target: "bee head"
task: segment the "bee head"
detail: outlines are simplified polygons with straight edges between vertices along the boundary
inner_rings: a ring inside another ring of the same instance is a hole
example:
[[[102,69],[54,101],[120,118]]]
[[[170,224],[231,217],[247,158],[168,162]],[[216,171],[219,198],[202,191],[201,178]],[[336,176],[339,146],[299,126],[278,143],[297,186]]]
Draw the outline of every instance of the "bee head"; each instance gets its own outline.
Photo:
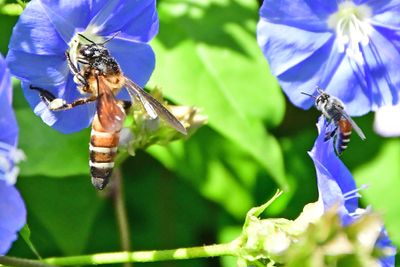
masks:
[[[325,106],[330,100],[331,96],[323,91],[320,87],[317,86],[317,92],[320,93],[316,96],[304,92],[300,92],[305,95],[306,95],[315,99],[315,105],[318,110],[322,110]]]
[[[324,92],[322,92],[316,97],[315,101],[315,105],[318,107],[324,105],[329,101],[330,97],[330,95]]]
[[[87,45],[83,45],[79,50],[79,54],[84,58],[88,59],[88,60],[101,57],[108,56],[109,56],[109,52],[108,51],[105,47],[97,45],[98,44],[89,44]]]

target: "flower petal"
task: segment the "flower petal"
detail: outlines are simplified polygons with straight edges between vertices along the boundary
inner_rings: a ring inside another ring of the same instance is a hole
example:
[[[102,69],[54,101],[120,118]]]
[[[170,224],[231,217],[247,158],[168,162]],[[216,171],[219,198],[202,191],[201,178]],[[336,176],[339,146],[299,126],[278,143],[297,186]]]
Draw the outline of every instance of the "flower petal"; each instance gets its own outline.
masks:
[[[379,237],[375,246],[381,249],[388,249],[392,250],[393,254],[383,257],[382,256],[379,260],[381,264],[382,267],[394,267],[395,265],[395,261],[396,247],[392,245],[392,242],[389,237],[387,233],[386,229],[382,229]]]
[[[42,55],[34,54],[13,50],[9,50],[6,59],[12,74],[22,81],[29,82],[36,86],[43,86],[64,83],[67,76],[70,72],[65,57],[64,52],[57,55]]]
[[[77,30],[77,29],[82,29],[86,27],[89,21],[89,17],[90,11],[89,1],[82,1],[60,0],[56,1],[52,0],[37,0],[39,5],[47,16],[50,21],[65,43],[69,43],[72,38]]]
[[[23,51],[28,53],[32,53],[40,55],[59,55],[64,53],[67,48],[67,44],[62,38],[52,22],[50,20],[47,13],[45,12],[41,3],[39,0],[35,0],[28,3],[26,8],[20,17],[15,27],[14,27],[9,46],[10,49],[18,51]]]
[[[400,72],[397,62],[400,62],[400,54],[392,42],[387,39],[384,34],[374,30],[370,40],[370,45],[364,47],[363,52],[366,63],[362,66],[357,65],[351,60],[347,58],[343,60],[336,70],[331,73],[331,79],[328,85],[326,85],[326,91],[339,98],[345,103],[347,112],[351,115],[362,115],[372,110],[377,110],[380,106],[397,104],[399,100]],[[352,88],[346,90],[343,88]]]
[[[4,142],[12,146],[16,145],[17,141],[18,132],[18,128],[15,116],[11,106],[12,96],[12,90],[11,79],[9,71],[6,67],[5,61],[0,54],[0,115],[0,142]]]
[[[271,0],[264,0],[264,1],[260,9],[260,17],[271,23],[281,24],[296,27],[300,29],[318,31],[327,31],[327,26],[325,19],[337,9],[337,5],[336,1],[308,0],[283,0],[279,1]],[[290,35],[283,34],[287,37]]]
[[[50,111],[45,104],[40,98],[38,92],[29,88],[30,83],[23,82],[22,86],[25,96],[36,115],[40,116],[45,123],[57,130],[64,133],[69,133],[79,131],[90,126],[92,120],[95,112],[95,104],[91,103],[77,106],[69,110],[61,111]],[[72,75],[70,75],[66,83],[56,86],[54,85],[43,88],[55,94],[55,96],[63,99],[69,103],[79,98],[84,97],[77,89],[76,84],[74,83]],[[40,83],[39,85],[34,85],[41,87]]]
[[[258,43],[267,59],[270,65],[272,73],[277,76],[294,67],[306,59],[311,57],[315,52],[326,44],[333,36],[331,32],[316,32],[308,31],[297,28],[268,22],[267,20],[261,19],[258,24],[257,29],[257,33]]]
[[[19,193],[14,186],[7,185],[4,181],[0,180],[0,255],[4,255],[9,250],[11,246],[13,241],[17,240],[17,232],[23,227],[26,222],[26,210],[25,205]]]
[[[323,76],[327,73],[330,73],[331,69],[335,69],[338,64],[342,61],[343,56],[335,51],[332,51],[332,47],[334,43],[334,39],[330,39],[327,43],[301,62],[288,70],[277,77],[282,88],[292,103],[301,108],[308,108],[313,105],[314,101],[308,96],[301,94],[302,91],[311,94],[315,94],[316,90],[316,86],[324,87],[329,81],[330,76]]]
[[[108,1],[99,12],[92,20],[89,26],[95,28],[94,33],[103,36],[108,36],[121,30],[120,37],[140,42],[147,42],[151,40],[158,31],[158,19],[154,0],[143,0],[139,1]]]
[[[107,44],[111,54],[116,59],[124,73],[124,75],[143,87],[147,82],[150,77],[153,70],[155,66],[155,56],[153,51],[151,47],[147,44],[142,43],[138,43],[128,40],[121,39],[120,37],[116,37],[115,39]],[[124,99],[129,99],[129,96],[124,89],[118,96]]]
[[[378,15],[376,14],[390,13],[394,11],[394,12],[398,12],[399,10],[400,1],[398,0],[384,0],[386,1],[378,0],[358,0],[356,4],[359,5],[365,4],[369,6],[373,11],[374,16]],[[398,19],[390,21],[393,23]]]
[[[333,141],[332,137],[329,141],[324,141],[327,128],[327,121],[321,116],[317,125],[319,130],[319,134],[313,148],[309,154],[312,159],[313,159],[317,173],[319,193],[327,210],[336,204],[343,205],[346,209],[341,212],[342,219],[347,219],[343,216],[348,216],[348,213],[354,212],[358,207],[358,198],[351,198],[346,200],[343,195],[356,189],[356,185],[354,179],[349,171],[340,159],[336,155],[334,151]]]

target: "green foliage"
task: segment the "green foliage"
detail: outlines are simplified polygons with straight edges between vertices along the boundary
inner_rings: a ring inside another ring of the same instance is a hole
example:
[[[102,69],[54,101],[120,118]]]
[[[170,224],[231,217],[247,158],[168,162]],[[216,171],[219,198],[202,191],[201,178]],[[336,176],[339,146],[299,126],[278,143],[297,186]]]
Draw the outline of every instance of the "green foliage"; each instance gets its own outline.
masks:
[[[399,193],[395,190],[391,190],[391,188],[400,188],[400,164],[400,139],[390,139],[385,141],[376,154],[371,160],[363,162],[363,164],[356,169],[354,173],[358,183],[369,185],[369,188],[362,193],[365,197],[365,203],[374,203],[373,208],[374,210],[382,213],[388,231],[389,231],[391,239],[398,244],[400,244],[400,233],[398,227],[398,217],[400,213],[400,207],[397,198]]]
[[[275,179],[282,188],[286,189],[281,149],[275,138],[265,131],[263,121],[272,126],[278,124],[283,117],[284,107],[282,95],[273,76],[268,73],[268,67],[256,42],[255,35],[255,28],[257,17],[257,6],[247,1],[192,1],[180,2],[164,0],[158,6],[160,18],[160,32],[153,44],[157,57],[157,67],[152,79],[152,83],[161,86],[166,95],[178,102],[196,106],[202,108],[209,119],[209,125],[251,156]]]

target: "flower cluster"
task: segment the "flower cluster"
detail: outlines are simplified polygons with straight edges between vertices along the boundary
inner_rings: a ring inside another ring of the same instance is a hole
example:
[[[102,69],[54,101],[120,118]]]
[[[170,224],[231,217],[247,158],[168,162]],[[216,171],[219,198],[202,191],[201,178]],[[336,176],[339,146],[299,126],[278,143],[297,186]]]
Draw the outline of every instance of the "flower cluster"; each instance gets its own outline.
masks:
[[[94,2],[81,0],[66,1],[40,0],[32,0],[27,5],[14,28],[9,47],[7,59],[11,73],[21,80],[25,96],[35,113],[40,116],[45,123],[62,132],[66,133],[78,131],[89,126],[96,111],[93,104],[82,105],[72,109],[60,112],[51,112],[40,98],[37,92],[30,89],[30,85],[44,88],[65,101],[71,102],[81,97],[68,66],[65,52],[79,40],[78,32],[93,41],[99,43],[109,37],[116,36],[105,45],[120,65],[125,75],[141,86],[147,82],[154,68],[155,58],[151,47],[147,44],[155,35],[158,31],[158,18],[155,7],[155,0],[128,1],[122,0],[102,0]],[[128,93],[121,91],[119,97],[129,99]]]
[[[359,208],[358,199],[360,195],[355,183],[354,179],[350,172],[343,163],[336,155],[334,151],[333,141],[324,141],[327,129],[325,126],[325,119],[321,117],[317,125],[318,126],[319,134],[313,148],[309,154],[314,163],[317,175],[318,190],[320,198],[319,200],[323,205],[325,212],[333,207],[337,206],[337,212],[341,219],[342,224],[345,226],[353,224],[369,213],[370,209],[363,209]],[[390,241],[384,228],[376,228],[377,238],[375,245],[381,249],[389,253],[380,259],[382,266],[394,266],[395,254],[395,250]]]
[[[4,255],[10,249],[11,245],[17,238],[17,232],[22,228],[26,221],[26,211],[24,203],[18,191],[14,186],[19,170],[15,164],[24,158],[24,154],[16,148],[18,135],[18,126],[11,106],[12,96],[12,90],[10,74],[8,69],[2,56],[0,54],[0,144],[0,255]]]
[[[303,91],[313,95],[316,85],[323,87],[330,94],[339,98],[346,104],[348,113],[352,115],[361,115],[384,105],[392,105],[398,103],[399,99],[400,78],[398,65],[400,64],[399,25],[400,5],[398,1],[378,1],[355,0],[325,1],[285,0],[281,1],[271,0],[265,0],[260,10],[260,19],[257,32],[258,42],[269,63],[273,74],[277,77],[282,88],[292,103],[301,108],[310,108],[313,100],[299,93]]]
[[[286,266],[331,266],[324,263],[328,262],[336,262],[336,266],[360,267],[365,266],[394,266],[395,250],[383,226],[383,222],[378,214],[374,213],[371,208],[365,209],[359,208],[358,202],[359,194],[352,175],[335,153],[332,141],[325,141],[326,128],[325,120],[322,116],[318,123],[319,134],[313,148],[309,153],[314,163],[317,175],[319,198],[317,202],[306,205],[299,217],[294,220],[278,219],[258,219],[259,216],[278,195],[264,205],[251,209],[247,215],[242,234],[235,242],[239,252],[238,266],[266,266],[260,263],[270,262],[267,266],[273,266],[277,263]]]

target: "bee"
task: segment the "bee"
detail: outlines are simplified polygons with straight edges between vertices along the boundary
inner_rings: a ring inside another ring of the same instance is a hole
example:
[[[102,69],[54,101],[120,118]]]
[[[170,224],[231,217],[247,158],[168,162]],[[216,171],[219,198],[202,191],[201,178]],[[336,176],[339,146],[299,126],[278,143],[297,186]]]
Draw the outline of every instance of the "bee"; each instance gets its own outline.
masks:
[[[64,100],[60,98],[56,98],[52,93],[42,88],[36,86],[30,85],[31,89],[38,91],[42,101],[44,101],[50,110],[55,111],[67,110],[75,107],[81,105],[96,101],[96,113],[92,123],[91,136],[89,145],[90,157],[89,163],[92,183],[97,189],[102,190],[107,185],[112,174],[116,154],[119,141],[119,134],[122,128],[124,120],[126,116],[126,111],[131,107],[132,101],[139,100],[147,114],[153,119],[160,117],[179,132],[185,135],[187,134],[185,127],[159,102],[133,81],[125,76],[116,60],[111,56],[109,51],[105,46],[106,43],[115,37],[115,35],[102,43],[96,43],[80,34],[78,35],[89,42],[89,44],[78,43],[76,51],[67,50],[65,53],[68,65],[70,70],[74,76],[74,80],[79,91],[87,96],[68,103]],[[116,100],[115,96],[124,86],[131,97],[131,101]]]
[[[365,140],[366,138],[364,134],[360,128],[345,111],[345,107],[342,101],[336,97],[332,96],[325,92],[319,87],[317,87],[318,96],[311,95],[303,92],[302,93],[315,99],[315,105],[318,110],[321,111],[324,116],[328,121],[328,123],[334,123],[335,127],[332,131],[326,133],[324,141],[327,141],[333,137],[334,139],[334,145],[335,153],[339,156],[346,150],[352,133],[353,128],[362,140]]]

